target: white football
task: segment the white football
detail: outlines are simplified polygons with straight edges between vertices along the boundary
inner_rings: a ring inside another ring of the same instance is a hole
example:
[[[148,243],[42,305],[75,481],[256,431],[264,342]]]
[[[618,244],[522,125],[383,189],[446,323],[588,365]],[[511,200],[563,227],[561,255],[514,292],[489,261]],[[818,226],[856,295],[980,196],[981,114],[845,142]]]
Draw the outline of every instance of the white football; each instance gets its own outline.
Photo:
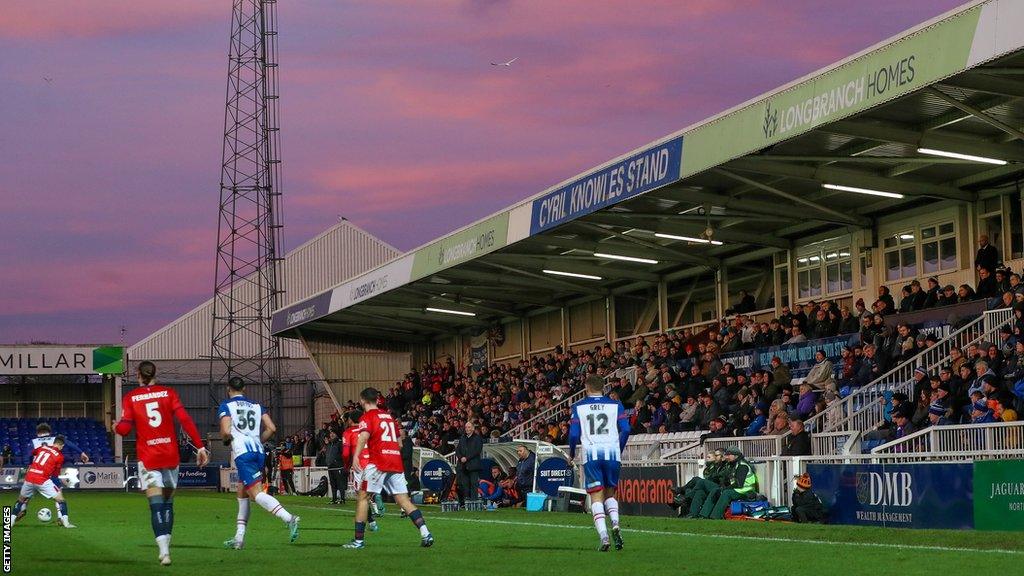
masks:
[[[48,508],[43,508],[38,511],[37,516],[40,522],[47,523],[52,520],[52,511]]]

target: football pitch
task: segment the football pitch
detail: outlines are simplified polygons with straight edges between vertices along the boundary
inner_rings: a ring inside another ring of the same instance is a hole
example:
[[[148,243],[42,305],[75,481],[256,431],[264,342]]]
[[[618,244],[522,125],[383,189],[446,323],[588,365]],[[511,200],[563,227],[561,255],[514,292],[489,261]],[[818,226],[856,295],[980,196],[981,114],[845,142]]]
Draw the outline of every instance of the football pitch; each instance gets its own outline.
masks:
[[[212,574],[449,574],[581,574],[682,574],[764,573],[823,575],[842,574],[946,574],[950,575],[1015,574],[1024,563],[1024,534],[1004,532],[934,531],[731,521],[699,521],[664,518],[622,517],[625,550],[600,553],[590,517],[582,514],[530,513],[520,510],[472,513],[441,513],[436,506],[424,506],[423,511],[437,543],[430,549],[420,549],[418,532],[407,519],[398,518],[396,505],[389,503],[379,532],[367,534],[367,547],[359,551],[340,548],[352,537],[353,506],[331,506],[322,498],[282,497],[282,504],[302,517],[299,541],[289,544],[285,525],[256,506],[252,509],[244,551],[223,549],[222,542],[233,536],[237,504],[233,495],[208,492],[180,492],[175,498],[175,524],[172,547],[173,566],[159,567],[145,496],[134,493],[68,493],[71,520],[79,527],[73,531],[38,522],[35,515],[43,500],[35,497],[29,515],[13,529],[11,545],[13,573],[58,575],[179,573],[194,576]]]

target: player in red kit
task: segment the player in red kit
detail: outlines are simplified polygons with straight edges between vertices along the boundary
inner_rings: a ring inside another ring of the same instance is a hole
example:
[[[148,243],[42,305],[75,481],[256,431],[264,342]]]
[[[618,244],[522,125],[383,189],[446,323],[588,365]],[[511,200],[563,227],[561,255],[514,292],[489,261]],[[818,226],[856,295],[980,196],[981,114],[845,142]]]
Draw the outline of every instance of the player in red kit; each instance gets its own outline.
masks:
[[[61,489],[54,484],[53,480],[59,473],[64,461],[62,450],[65,444],[65,439],[61,434],[52,439],[52,444],[40,446],[33,451],[32,460],[25,476],[18,500],[14,507],[15,522],[19,520],[26,514],[29,501],[36,492],[40,493],[46,498],[55,500],[60,524],[66,528],[76,528],[69,522],[67,507]]]
[[[141,387],[125,395],[122,402],[122,416],[115,428],[116,433],[125,437],[134,429],[136,433],[136,446],[140,483],[149,500],[152,526],[159,551],[159,560],[162,565],[170,565],[169,549],[173,524],[173,496],[177,484],[180,459],[174,421],[175,417],[197,448],[197,464],[204,467],[209,461],[209,455],[194,423],[184,408],[176,392],[155,382],[156,368],[152,362],[145,361],[138,365],[138,377]]]
[[[377,408],[380,392],[373,388],[366,388],[359,395],[364,412],[358,427],[359,432],[353,457],[353,468],[359,475],[359,492],[357,502],[354,539],[343,547],[355,549],[364,548],[364,537],[371,499],[385,488],[394,497],[395,501],[419,530],[421,535],[421,547],[433,546],[434,540],[426,525],[421,512],[412,503],[409,497],[401,457],[397,425],[391,415]],[[368,452],[368,461],[363,469],[363,452]]]

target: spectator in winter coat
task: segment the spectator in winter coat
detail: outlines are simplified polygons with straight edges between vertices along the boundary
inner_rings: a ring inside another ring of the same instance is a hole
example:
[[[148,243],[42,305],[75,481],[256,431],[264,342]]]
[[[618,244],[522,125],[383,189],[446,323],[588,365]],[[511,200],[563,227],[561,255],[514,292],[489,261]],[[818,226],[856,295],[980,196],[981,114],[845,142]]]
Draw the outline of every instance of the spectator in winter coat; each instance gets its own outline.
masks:
[[[958,297],[956,293],[956,288],[950,284],[943,287],[938,297],[936,305],[940,307],[952,305],[958,303]]]
[[[971,424],[980,424],[991,423],[996,421],[994,417],[993,412],[984,399],[982,399],[975,402],[972,407],[971,420]]]
[[[885,315],[894,313],[896,309],[895,303],[888,287],[884,286],[879,286],[878,291],[878,299],[873,307],[877,313]]]
[[[789,339],[787,339],[783,344],[794,344],[807,342],[807,337],[803,334],[801,329],[799,325],[794,325],[792,328],[792,334]]]
[[[782,456],[808,456],[812,454],[811,438],[809,434],[805,429],[803,421],[796,419],[790,422],[789,426],[791,434],[785,438],[785,442],[782,452]]]
[[[774,356],[771,361],[773,384],[778,387],[789,385],[792,381],[792,377],[788,367],[786,364],[782,363],[780,357]]]
[[[918,311],[926,308],[927,294],[923,289],[919,281],[915,279],[910,283],[910,294],[909,296],[911,300],[910,307],[911,311]]]
[[[856,333],[859,329],[859,323],[857,318],[853,316],[848,306],[842,306],[839,312],[840,318],[837,333],[841,335]]]
[[[975,263],[976,271],[986,267],[989,271],[997,268],[1000,261],[998,251],[995,247],[990,244],[988,235],[979,235],[978,243],[979,247],[976,254]]]
[[[791,510],[793,521],[800,523],[820,523],[825,521],[827,517],[826,509],[819,498],[811,489],[811,479],[808,473],[803,473],[796,479],[796,486],[793,492]]]
[[[934,402],[929,406],[928,413],[929,424],[932,426],[943,426],[953,424],[946,416],[947,408],[938,402]]]
[[[940,296],[940,287],[937,278],[931,276],[927,281],[927,288],[925,295],[924,308],[926,309],[936,307]]]
[[[808,418],[813,412],[816,399],[816,396],[811,386],[805,382],[800,388],[800,393],[798,403],[796,409],[796,417],[801,420]]]
[[[818,350],[815,354],[816,365],[812,367],[807,376],[804,380],[804,384],[808,384],[815,389],[822,390],[826,390],[837,391],[833,365],[826,357],[824,351]]]
[[[755,404],[754,411],[754,417],[744,433],[745,436],[754,436],[761,435],[766,427],[767,419],[766,413],[768,409],[768,405],[762,402]]]
[[[984,300],[1000,297],[1000,295],[997,284],[989,268],[983,267],[979,269],[979,280],[975,294],[975,299]]]

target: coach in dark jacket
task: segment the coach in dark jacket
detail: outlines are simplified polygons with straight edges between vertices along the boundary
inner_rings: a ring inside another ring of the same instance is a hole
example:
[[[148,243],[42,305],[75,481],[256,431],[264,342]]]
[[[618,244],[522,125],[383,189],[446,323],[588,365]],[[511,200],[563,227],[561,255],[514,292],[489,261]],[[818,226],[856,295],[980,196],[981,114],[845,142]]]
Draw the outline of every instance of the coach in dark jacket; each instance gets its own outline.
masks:
[[[342,452],[342,441],[332,429],[329,431],[325,440],[325,459],[328,470],[328,477],[331,493],[331,502],[332,504],[345,502],[346,483],[342,474],[343,463]]]
[[[460,437],[456,451],[457,461],[457,471],[459,488],[458,492],[459,504],[463,505],[467,496],[472,500],[477,499],[483,442],[482,438],[477,434],[475,424],[469,420],[465,425],[465,434]]]

